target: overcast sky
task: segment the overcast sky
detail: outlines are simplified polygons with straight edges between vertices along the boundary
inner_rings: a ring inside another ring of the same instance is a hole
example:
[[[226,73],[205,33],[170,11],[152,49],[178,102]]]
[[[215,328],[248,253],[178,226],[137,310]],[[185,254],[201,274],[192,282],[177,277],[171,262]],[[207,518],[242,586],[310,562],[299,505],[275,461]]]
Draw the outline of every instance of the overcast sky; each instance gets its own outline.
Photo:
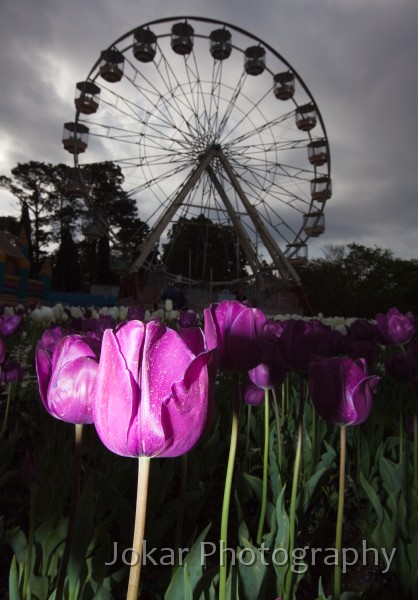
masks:
[[[61,139],[63,123],[74,118],[74,91],[76,82],[85,79],[102,50],[131,29],[154,19],[187,15],[218,19],[249,31],[277,50],[294,68],[307,85],[321,111],[331,147],[333,195],[326,205],[326,233],[309,244],[309,256],[318,256],[325,244],[343,244],[354,242],[391,249],[397,257],[418,259],[418,36],[416,30],[418,19],[418,2],[414,0],[180,0],[173,1],[104,0],[3,0],[0,22],[0,64],[1,80],[0,103],[0,174],[7,175],[18,162],[36,161],[71,164],[71,156],[62,149]],[[6,195],[0,192],[0,214],[10,214],[13,210]]]

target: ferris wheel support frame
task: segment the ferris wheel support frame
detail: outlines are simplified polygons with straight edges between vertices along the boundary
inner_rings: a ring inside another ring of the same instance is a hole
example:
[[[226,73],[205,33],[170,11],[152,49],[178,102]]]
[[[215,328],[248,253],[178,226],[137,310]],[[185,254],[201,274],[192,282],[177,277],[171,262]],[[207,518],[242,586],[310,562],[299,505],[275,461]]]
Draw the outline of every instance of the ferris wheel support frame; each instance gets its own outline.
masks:
[[[255,208],[249,201],[244,192],[229,162],[223,153],[221,149],[218,149],[217,154],[231,182],[242,202],[256,229],[259,233],[261,238],[275,265],[281,276],[285,279],[290,276],[298,286],[301,284],[299,276],[284,255],[277,244],[273,237],[264,225]]]
[[[200,161],[193,170],[175,198],[167,207],[153,228],[149,236],[137,249],[139,254],[132,264],[131,271],[136,271],[142,266],[154,246],[158,241],[174,215],[187,195],[191,190],[205,169],[212,159],[212,152],[210,149],[206,154],[201,157]]]
[[[137,249],[139,253],[132,265],[131,271],[135,271],[142,267],[152,249],[157,242],[186,197],[205,170],[214,184],[233,224],[247,259],[253,271],[254,276],[260,276],[262,269],[259,259],[241,225],[239,219],[235,213],[226,193],[210,165],[213,158],[218,158],[225,171],[232,186],[235,190],[253,223],[270,255],[274,265],[284,280],[291,279],[297,285],[301,285],[300,277],[287,259],[270,233],[265,227],[254,206],[250,203],[239,182],[228,160],[217,144],[209,148],[205,154],[201,156],[200,160],[179,192],[163,213],[148,237]]]
[[[254,273],[261,271],[261,265],[257,255],[253,248],[250,240],[246,234],[242,226],[239,218],[235,212],[231,203],[225,191],[210,165],[208,165],[206,170],[218,193],[225,205],[229,216],[242,246],[246,257]]]

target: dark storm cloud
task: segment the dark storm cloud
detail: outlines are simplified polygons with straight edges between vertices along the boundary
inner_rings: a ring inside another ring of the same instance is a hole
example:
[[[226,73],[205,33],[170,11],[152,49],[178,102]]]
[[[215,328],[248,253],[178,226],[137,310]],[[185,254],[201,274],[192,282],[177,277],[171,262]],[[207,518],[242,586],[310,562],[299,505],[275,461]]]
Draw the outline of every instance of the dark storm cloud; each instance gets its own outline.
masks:
[[[418,79],[416,75],[418,4],[413,0],[263,0],[259,1],[179,0],[175,3],[159,0],[148,3],[130,0],[119,3],[109,0],[73,0],[69,2],[57,0],[5,0],[0,21],[0,65],[2,76],[0,100],[0,119],[2,131],[2,145],[0,151],[0,172],[6,174],[19,161],[71,162],[71,157],[63,151],[60,141],[63,123],[74,116],[73,102],[75,83],[86,77],[102,50],[131,29],[150,20],[178,15],[202,16],[228,22],[244,29],[259,37],[281,54],[304,80],[316,101],[324,119],[331,146],[333,187],[334,193],[326,208],[326,234],[310,244],[310,256],[317,255],[325,244],[357,242],[391,248],[395,254],[409,258],[418,256],[418,246],[416,233],[418,184],[416,163],[418,126],[416,103],[418,96]]]

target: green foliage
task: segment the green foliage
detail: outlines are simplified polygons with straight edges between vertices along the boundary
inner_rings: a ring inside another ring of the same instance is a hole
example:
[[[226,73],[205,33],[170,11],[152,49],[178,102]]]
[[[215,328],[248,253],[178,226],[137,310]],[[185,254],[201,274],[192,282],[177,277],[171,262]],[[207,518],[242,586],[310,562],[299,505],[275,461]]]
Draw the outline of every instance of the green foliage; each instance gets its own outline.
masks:
[[[418,302],[416,291],[418,284],[418,260],[395,259],[392,252],[378,247],[370,248],[352,242],[343,252],[339,247],[328,249],[325,258],[312,260],[300,270],[300,274],[305,291],[315,314],[321,312],[326,316],[344,315],[346,317],[361,317],[372,318],[379,312],[385,313],[390,307],[397,306],[400,311],[418,312]]]
[[[80,290],[81,286],[81,279],[78,252],[70,231],[64,229],[61,236],[61,242],[56,257],[56,263],[53,272],[52,286],[56,290],[67,292],[76,292]]]
[[[110,278],[109,271],[110,257],[103,259],[104,251],[102,247],[97,260],[97,239],[111,237],[112,254],[127,268],[134,257],[136,248],[148,233],[149,227],[139,218],[136,202],[123,190],[123,176],[120,167],[112,162],[96,163],[84,168],[83,172],[89,192],[89,210],[81,198],[67,194],[68,174],[68,167],[63,164],[54,165],[33,161],[26,163],[19,163],[11,172],[13,177],[0,176],[0,185],[12,193],[18,200],[22,208],[22,223],[25,227],[29,245],[29,256],[34,269],[32,275],[38,274],[44,257],[50,253],[58,238],[66,251],[61,247],[56,256],[58,272],[55,277],[60,289],[69,288],[64,291],[73,291],[75,282],[64,281],[60,264],[62,251],[68,255],[69,235],[73,236],[84,252],[88,245],[87,260],[83,264],[84,280],[89,283],[97,282],[96,270],[99,265],[99,283],[108,283]],[[95,228],[95,238],[88,243],[82,239],[83,233],[91,233],[92,224]]]
[[[300,393],[297,377],[291,374],[278,395],[279,424],[270,410],[268,488],[267,507],[261,544],[256,543],[262,493],[262,452],[264,436],[263,407],[241,407],[228,541],[227,599],[253,600],[282,597],[290,571],[294,588],[290,600],[331,600],[333,565],[324,552],[335,545],[339,451],[337,429],[326,425],[315,412],[303,385]],[[30,383],[13,396],[7,429],[0,446],[0,550],[3,556],[1,593],[15,600],[53,600],[67,532],[73,447],[73,427],[52,418],[42,407],[35,383]],[[403,388],[390,379],[379,391],[369,421],[347,431],[348,461],[346,479],[346,500],[343,545],[361,552],[363,543],[379,552],[379,565],[360,562],[342,575],[343,600],[372,598],[414,600],[418,597],[418,580],[415,567],[418,554],[418,499],[412,487],[414,465],[412,440],[400,438],[400,409],[408,414],[413,404],[398,400],[405,397]],[[231,381],[226,375],[220,375],[217,388],[217,411],[212,424],[200,444],[187,455],[187,475],[182,503],[179,496],[182,488],[182,459],[152,459],[146,530],[147,549],[156,549],[143,567],[141,597],[151,600],[217,600],[219,580],[219,526],[231,420]],[[131,547],[136,487],[136,462],[107,452],[91,426],[85,428],[81,490],[73,542],[65,584],[65,597],[75,600],[109,600],[125,597],[129,569],[122,552]],[[303,448],[296,502],[295,548],[301,552],[297,564],[294,556],[284,557],[290,545],[290,500],[294,463],[299,394],[303,394]],[[36,455],[40,471],[29,489],[20,475],[26,448]],[[182,504],[185,512],[179,543],[183,559],[173,564],[159,560],[172,548],[175,555],[177,524]],[[389,570],[383,574],[384,549],[389,555],[393,547],[397,549]],[[202,561],[202,543],[215,550]],[[35,342],[41,331],[34,329],[27,337]],[[322,548],[314,563],[310,549]],[[283,457],[279,464],[279,426]],[[116,561],[111,564],[117,543]]]
[[[168,235],[168,242],[163,245],[163,253],[162,260],[168,271],[189,276],[189,269],[191,279],[209,281],[229,281],[243,277],[247,274],[245,268],[247,263],[242,249],[237,245],[233,227],[225,225],[217,225],[203,215],[189,219],[182,217],[172,225]],[[239,262],[237,266],[237,253]]]

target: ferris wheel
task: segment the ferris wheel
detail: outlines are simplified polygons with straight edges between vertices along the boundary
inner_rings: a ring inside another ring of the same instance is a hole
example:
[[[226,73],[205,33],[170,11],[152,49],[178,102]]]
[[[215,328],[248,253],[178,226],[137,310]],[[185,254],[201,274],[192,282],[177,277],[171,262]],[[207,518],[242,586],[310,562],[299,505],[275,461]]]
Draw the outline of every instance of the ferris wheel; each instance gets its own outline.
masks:
[[[88,185],[83,180],[83,172],[89,163],[111,161],[120,166],[124,177],[124,187],[137,204],[140,218],[149,225],[149,234],[139,247],[131,269],[136,270],[146,265],[153,247],[168,240],[174,224],[182,218],[192,220],[204,216],[205,222],[234,231],[236,241],[254,275],[270,269],[282,279],[300,283],[295,267],[306,260],[308,238],[321,235],[325,231],[324,211],[327,200],[331,197],[330,150],[323,119],[311,92],[293,67],[275,50],[256,36],[236,26],[216,20],[196,17],[177,17],[150,21],[126,33],[102,52],[85,80],[77,83],[74,121],[64,124],[63,145],[74,156],[75,184],[88,199]]]

